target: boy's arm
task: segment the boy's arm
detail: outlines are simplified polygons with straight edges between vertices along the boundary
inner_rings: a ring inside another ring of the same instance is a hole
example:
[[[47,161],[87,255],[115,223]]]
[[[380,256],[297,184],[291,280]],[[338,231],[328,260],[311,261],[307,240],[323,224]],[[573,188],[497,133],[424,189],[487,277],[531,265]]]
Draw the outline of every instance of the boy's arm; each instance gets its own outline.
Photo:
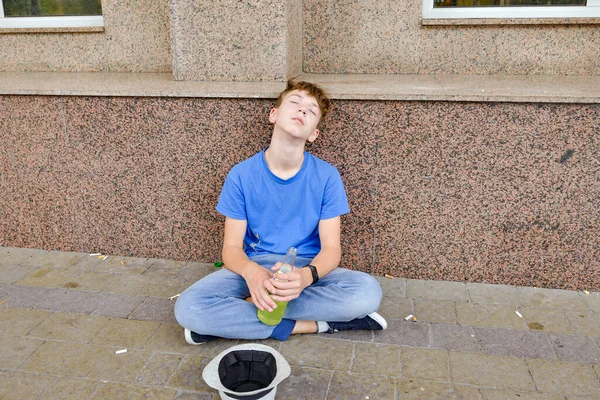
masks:
[[[325,220],[320,220],[318,226],[321,245],[321,250],[310,263],[316,267],[319,277],[323,277],[338,266],[341,258],[341,220],[339,216]],[[279,282],[275,281],[270,283],[275,287],[275,291],[269,290],[275,295],[274,299],[280,301],[289,301],[297,298],[304,289],[312,284],[313,281],[312,274],[309,268],[299,268],[286,275],[287,282]],[[279,262],[274,268],[276,269],[280,264]]]
[[[225,224],[222,256],[225,267],[241,276],[245,279],[249,289],[252,300],[256,307],[262,310],[266,309],[271,311],[276,305],[267,292],[273,289],[270,280],[273,274],[265,268],[249,260],[243,249],[243,242],[247,224],[247,220],[237,220],[226,217]]]
[[[339,265],[341,258],[341,218],[338,216],[333,218],[325,220],[320,220],[318,228],[321,245],[321,250],[310,263],[316,267],[319,277],[323,277],[334,269]],[[303,271],[308,283],[306,286],[312,285],[312,272],[306,267]]]

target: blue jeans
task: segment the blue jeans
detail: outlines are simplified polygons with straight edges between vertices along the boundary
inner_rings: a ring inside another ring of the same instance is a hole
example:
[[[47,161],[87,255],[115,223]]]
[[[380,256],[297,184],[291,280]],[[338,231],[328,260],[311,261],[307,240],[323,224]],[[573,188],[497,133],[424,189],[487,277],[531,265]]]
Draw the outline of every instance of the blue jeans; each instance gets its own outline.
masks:
[[[356,318],[361,318],[377,310],[382,296],[382,292],[379,283],[371,275],[358,271],[354,271],[338,267],[322,278],[315,284],[305,288],[299,297],[289,302],[283,317],[287,324],[281,324],[275,327],[264,324],[257,319],[257,307],[252,303],[245,301],[250,295],[246,282],[241,276],[227,269],[221,269],[203,278],[185,290],[176,301],[175,308],[175,316],[180,325],[196,333],[226,338],[247,339],[262,339],[273,337],[286,339],[290,334],[296,320],[321,321],[349,321]],[[278,255],[262,255],[250,258],[260,265],[269,269],[283,257]],[[307,265],[311,259],[296,258],[296,265]],[[279,329],[276,336],[272,336],[275,329]]]

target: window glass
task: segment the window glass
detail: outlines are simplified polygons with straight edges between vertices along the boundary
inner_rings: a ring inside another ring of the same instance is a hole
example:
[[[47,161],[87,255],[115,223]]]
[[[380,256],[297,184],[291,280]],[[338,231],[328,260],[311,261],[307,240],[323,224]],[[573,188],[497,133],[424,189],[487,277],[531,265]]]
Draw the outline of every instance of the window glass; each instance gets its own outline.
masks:
[[[449,7],[499,7],[508,6],[512,7],[525,6],[531,7],[532,6],[585,6],[587,1],[588,0],[434,0],[434,8]]]
[[[43,16],[85,16],[102,15],[101,4],[101,0],[2,0],[5,17],[20,17]]]

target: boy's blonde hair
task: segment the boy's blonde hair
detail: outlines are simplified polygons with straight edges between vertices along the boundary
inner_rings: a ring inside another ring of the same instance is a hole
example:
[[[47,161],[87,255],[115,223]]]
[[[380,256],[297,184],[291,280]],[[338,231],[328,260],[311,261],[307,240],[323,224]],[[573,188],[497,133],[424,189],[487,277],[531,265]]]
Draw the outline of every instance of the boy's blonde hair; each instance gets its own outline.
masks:
[[[324,119],[331,109],[331,102],[326,93],[322,88],[315,84],[303,81],[296,82],[290,79],[287,83],[286,89],[280,93],[275,106],[276,108],[280,106],[286,95],[292,91],[297,90],[305,92],[316,99],[318,105],[321,113],[321,120]]]

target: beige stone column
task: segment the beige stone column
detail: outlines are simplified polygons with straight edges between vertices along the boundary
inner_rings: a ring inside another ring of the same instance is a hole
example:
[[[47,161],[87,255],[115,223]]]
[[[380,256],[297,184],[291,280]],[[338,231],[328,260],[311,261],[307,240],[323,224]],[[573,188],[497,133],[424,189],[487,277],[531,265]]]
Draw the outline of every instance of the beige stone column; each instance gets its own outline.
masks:
[[[302,52],[302,0],[170,0],[171,33],[173,57],[173,71],[175,80],[228,81],[284,81],[301,73]]]

